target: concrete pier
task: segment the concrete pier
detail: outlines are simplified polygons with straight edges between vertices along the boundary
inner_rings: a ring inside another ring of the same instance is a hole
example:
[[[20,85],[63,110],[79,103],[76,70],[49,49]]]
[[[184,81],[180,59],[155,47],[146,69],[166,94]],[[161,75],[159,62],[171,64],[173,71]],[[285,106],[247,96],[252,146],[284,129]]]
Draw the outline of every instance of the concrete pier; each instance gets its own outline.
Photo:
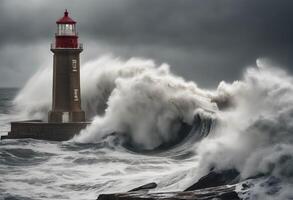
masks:
[[[29,121],[25,121],[11,122],[11,131],[6,136],[2,136],[1,139],[15,139],[28,138],[44,140],[59,141],[65,141],[70,139],[74,137],[74,135],[78,134],[81,130],[87,128],[85,127],[91,123],[89,122],[79,122],[57,123],[51,123],[45,122],[38,120],[27,120]]]

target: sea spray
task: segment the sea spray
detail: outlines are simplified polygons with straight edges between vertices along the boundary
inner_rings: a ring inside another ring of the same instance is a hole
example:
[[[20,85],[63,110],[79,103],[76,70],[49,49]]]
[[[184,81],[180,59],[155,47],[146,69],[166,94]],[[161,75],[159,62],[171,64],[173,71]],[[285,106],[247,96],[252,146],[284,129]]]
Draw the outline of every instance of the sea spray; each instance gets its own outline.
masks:
[[[281,180],[280,189],[276,192],[272,194],[269,192],[262,194],[250,193],[258,199],[287,199],[292,193],[285,189],[289,187],[293,182],[293,136],[292,132],[293,124],[293,78],[283,70],[272,66],[265,60],[257,60],[257,67],[251,67],[246,70],[242,81],[237,81],[231,84],[223,82],[219,85],[215,98],[226,98],[229,102],[233,102],[230,108],[217,112],[218,120],[217,127],[213,136],[202,140],[199,145],[196,151],[200,159],[199,170],[205,173],[212,167],[220,170],[224,169],[235,168],[241,172],[241,179],[262,175],[266,177],[271,176]],[[259,191],[268,191],[268,189],[264,189]],[[265,186],[265,182],[259,185]]]
[[[52,99],[51,92],[52,72],[51,68],[46,67],[42,67],[39,71],[34,74],[21,90],[13,101],[14,106],[11,113],[19,116],[24,119],[40,119],[47,120],[47,114],[49,110],[51,103]]]
[[[95,88],[90,90],[97,94],[101,93],[108,97],[101,97],[97,96],[94,102],[100,99],[106,100],[107,107],[103,116],[96,116],[91,125],[78,136],[73,141],[86,143],[100,141],[102,137],[113,132],[127,134],[136,146],[147,149],[153,149],[158,146],[167,142],[174,140],[178,137],[177,133],[182,122],[192,124],[195,111],[200,108],[210,110],[216,110],[215,103],[211,103],[211,99],[209,97],[209,93],[199,89],[194,83],[185,81],[181,78],[170,73],[169,66],[165,64],[156,67],[153,62],[132,59],[122,64],[117,63],[100,71],[98,77],[92,81],[98,81]],[[91,95],[85,95],[85,102],[94,101],[86,99]],[[106,90],[105,93],[100,91]]]
[[[195,113],[212,113],[217,122],[212,134],[191,146],[185,151],[194,151],[191,167],[179,180],[181,187],[190,185],[212,168],[217,169],[223,169],[236,168],[241,174],[241,180],[258,175],[272,176],[281,180],[282,189],[273,194],[273,198],[284,199],[293,193],[289,191],[293,175],[293,151],[292,147],[293,139],[292,131],[293,125],[293,78],[285,71],[271,65],[263,60],[259,59],[256,66],[249,67],[244,73],[243,79],[232,83],[221,82],[216,91],[210,91],[199,89],[194,82],[187,82],[170,72],[169,67],[165,64],[158,66],[152,61],[134,58],[126,61],[109,57],[103,57],[86,64],[81,68],[82,101],[88,120],[93,120],[92,125],[72,140],[78,143],[98,143],[105,135],[115,132],[129,135],[137,145],[149,150],[176,138],[179,125],[182,122],[192,124]],[[50,70],[47,68],[42,70],[30,80],[15,100],[15,107],[18,112],[30,118],[41,117],[45,119],[51,104],[49,97],[51,93],[50,84]],[[214,102],[223,103],[224,107],[218,110]],[[175,182],[171,184],[161,184],[173,190]]]
[[[257,68],[248,68],[244,76],[243,81],[230,84],[224,82],[220,84],[217,92],[220,96],[225,91],[232,100],[234,105],[229,109],[217,112],[218,120],[218,125],[214,136],[206,139],[202,141],[202,146],[199,150],[206,151],[209,155],[203,155],[204,159],[203,163],[208,163],[208,161],[215,163],[221,168],[229,167],[228,165],[236,167],[242,174],[243,178],[256,175],[258,173],[271,173],[265,170],[265,163],[261,164],[262,159],[258,159],[257,164],[251,167],[252,162],[250,157],[259,157],[255,155],[267,148],[267,154],[272,155],[272,151],[276,151],[276,148],[283,151],[285,146],[293,144],[293,135],[291,131],[293,126],[293,78],[284,71],[265,64],[259,60]],[[288,155],[293,154],[288,148]],[[275,170],[275,166],[269,170]],[[263,158],[265,155],[261,153]]]
[[[92,125],[75,138],[74,141],[86,143],[91,142],[99,142],[104,135],[114,132],[128,135],[135,145],[145,149],[152,149],[166,142],[174,141],[178,137],[177,133],[182,122],[189,124],[193,122],[194,113],[198,109],[217,110],[215,103],[211,103],[210,93],[199,89],[195,83],[187,81],[171,73],[168,64],[163,64],[158,66],[151,60],[146,60],[137,58],[133,58],[126,61],[105,56],[84,65],[81,69],[82,103],[84,109],[88,120],[93,120]],[[46,120],[48,111],[51,105],[51,93],[50,82],[51,71],[47,68],[39,71],[27,84],[14,101],[16,109],[23,115],[30,119],[35,118],[39,118]]]

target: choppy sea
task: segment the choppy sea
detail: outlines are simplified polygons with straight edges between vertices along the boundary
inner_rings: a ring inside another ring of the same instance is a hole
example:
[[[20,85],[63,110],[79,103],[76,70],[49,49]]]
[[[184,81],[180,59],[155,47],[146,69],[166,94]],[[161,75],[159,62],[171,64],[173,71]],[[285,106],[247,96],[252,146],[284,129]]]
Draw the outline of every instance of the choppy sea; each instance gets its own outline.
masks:
[[[143,155],[131,152],[121,147],[111,146],[111,143],[104,141],[100,143],[92,144],[78,144],[70,142],[55,142],[27,139],[13,140],[0,140],[0,199],[21,199],[25,200],[34,199],[96,199],[99,193],[125,192],[138,186],[151,182],[157,182],[160,188],[178,190],[185,188],[187,186],[179,184],[179,180],[185,178],[190,179],[186,175],[191,172],[194,166],[193,159],[185,156],[182,159],[177,156],[159,156]],[[11,108],[13,99],[17,93],[19,89],[0,89],[0,130],[2,135],[6,135],[10,128],[9,122],[14,118],[8,113]]]
[[[273,66],[265,60],[258,59],[255,66],[249,67],[244,71],[241,79],[232,83],[221,81],[215,90],[200,89],[195,82],[187,81],[171,72],[170,66],[163,64],[159,66],[151,60],[132,58],[127,61],[105,56],[87,63],[81,67],[82,106],[92,124],[70,141],[60,142],[45,141],[29,139],[0,140],[0,199],[15,200],[81,199],[87,200],[96,199],[99,194],[104,193],[124,192],[151,182],[156,182],[158,187],[151,191],[182,191],[194,183],[212,169],[216,170],[235,169],[240,173],[240,181],[244,181],[249,187],[242,191],[240,182],[236,188],[240,196],[247,200],[293,200],[293,172],[293,76],[277,66]],[[39,70],[25,85],[22,89],[0,89],[0,134],[7,134],[10,128],[9,121],[28,119],[41,119],[46,120],[47,114],[51,107],[51,88],[52,67],[47,67]]]

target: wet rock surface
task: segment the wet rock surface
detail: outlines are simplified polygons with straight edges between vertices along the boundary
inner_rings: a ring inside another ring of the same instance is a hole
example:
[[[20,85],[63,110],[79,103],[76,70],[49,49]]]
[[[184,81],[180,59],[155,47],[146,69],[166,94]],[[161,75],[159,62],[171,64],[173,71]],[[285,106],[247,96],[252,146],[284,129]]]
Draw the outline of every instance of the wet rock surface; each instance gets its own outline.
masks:
[[[238,171],[234,169],[219,171],[211,171],[208,175],[204,176],[197,182],[188,188],[184,191],[174,192],[161,192],[155,193],[147,192],[151,189],[156,188],[157,184],[155,183],[150,183],[133,189],[128,192],[124,193],[108,194],[101,194],[98,198],[98,200],[129,200],[131,199],[136,200],[140,199],[153,200],[163,200],[167,199],[180,200],[187,200],[191,199],[196,200],[236,200],[240,199],[235,191],[235,183],[237,183],[239,175]]]
[[[153,182],[151,183],[149,183],[133,189],[127,192],[144,191],[142,190],[146,191],[145,190],[153,189],[157,187],[157,184]]]
[[[212,171],[208,174],[199,179],[199,181],[194,184],[186,189],[185,191],[189,191],[194,190],[206,188],[221,186],[221,185],[234,184],[237,182],[238,182],[239,173],[237,170],[233,169],[228,169],[230,170],[216,171]]]
[[[235,186],[218,186],[220,187],[216,187],[203,189],[191,191],[175,192],[168,192],[150,193],[138,191],[136,192],[119,193],[113,194],[101,194],[98,198],[98,200],[129,200],[133,199],[134,200],[142,199],[149,200],[156,200],[154,199],[163,200],[171,199],[176,200],[176,199],[181,200],[239,200],[239,198],[236,192],[235,191]]]

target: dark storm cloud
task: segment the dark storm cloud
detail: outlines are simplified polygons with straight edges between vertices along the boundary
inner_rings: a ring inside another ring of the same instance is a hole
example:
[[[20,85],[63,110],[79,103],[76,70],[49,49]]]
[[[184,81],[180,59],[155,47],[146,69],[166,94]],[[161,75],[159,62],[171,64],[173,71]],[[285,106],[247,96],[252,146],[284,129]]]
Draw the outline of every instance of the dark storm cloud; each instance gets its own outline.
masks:
[[[259,0],[255,1],[251,0],[130,0],[123,0],[51,1],[30,0],[26,1],[7,0],[0,2],[0,60],[12,59],[1,56],[1,51],[10,51],[6,47],[12,44],[24,46],[49,42],[54,34],[56,18],[61,17],[64,8],[68,8],[73,16],[77,21],[81,39],[84,43],[99,47],[99,53],[113,52],[115,55],[127,58],[133,56],[140,56],[154,59],[158,62],[166,62],[171,64],[173,70],[187,78],[193,80],[204,86],[216,85],[219,80],[233,80],[238,78],[244,67],[255,62],[257,57],[268,57],[285,66],[290,70],[293,63],[292,54],[293,46],[293,11],[293,0]],[[25,54],[33,59],[34,55]],[[18,65],[14,62],[7,66]]]

